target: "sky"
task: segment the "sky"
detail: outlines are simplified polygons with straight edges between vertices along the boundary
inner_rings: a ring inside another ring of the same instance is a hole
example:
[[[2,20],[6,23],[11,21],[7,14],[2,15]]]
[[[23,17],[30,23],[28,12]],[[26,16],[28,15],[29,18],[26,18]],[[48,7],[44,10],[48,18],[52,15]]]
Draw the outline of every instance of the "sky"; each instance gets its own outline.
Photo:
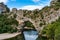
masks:
[[[22,9],[32,10],[37,9],[41,9],[46,6],[49,6],[51,1],[52,0],[0,0],[0,2],[2,2],[7,5],[11,10],[13,8]]]

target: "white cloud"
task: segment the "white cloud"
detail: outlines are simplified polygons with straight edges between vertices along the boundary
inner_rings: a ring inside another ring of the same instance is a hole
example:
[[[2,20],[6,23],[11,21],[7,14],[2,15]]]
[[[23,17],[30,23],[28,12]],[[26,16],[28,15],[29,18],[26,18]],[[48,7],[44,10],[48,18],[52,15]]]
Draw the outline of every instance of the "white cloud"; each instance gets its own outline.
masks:
[[[0,2],[6,3],[10,1],[10,0],[4,0],[0,0]],[[11,0],[12,1],[17,1],[15,0]]]
[[[25,6],[19,9],[27,10],[31,10],[38,9],[42,9],[43,7],[44,6],[40,6],[32,5],[29,5]]]
[[[34,2],[39,2],[41,0],[31,0]]]
[[[7,3],[9,1],[7,0],[0,0],[0,2]]]

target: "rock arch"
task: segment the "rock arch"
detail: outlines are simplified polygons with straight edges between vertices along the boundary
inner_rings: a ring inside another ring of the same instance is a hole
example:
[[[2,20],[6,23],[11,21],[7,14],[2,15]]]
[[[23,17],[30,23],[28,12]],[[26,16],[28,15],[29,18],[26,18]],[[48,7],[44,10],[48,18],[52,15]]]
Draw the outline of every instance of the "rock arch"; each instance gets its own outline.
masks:
[[[33,24],[35,29],[36,29],[39,33],[40,29],[39,25],[36,25],[34,21],[35,20],[33,20],[29,18],[25,17],[24,16],[23,21],[29,21]]]
[[[30,21],[34,26],[34,27],[37,31],[39,33],[40,35],[40,33],[44,27],[39,27],[39,25],[36,25],[35,21],[29,18],[25,17],[23,17],[22,22],[23,23],[26,21]],[[21,20],[18,19],[17,21],[20,23]],[[20,24],[19,27],[21,26]],[[22,27],[21,28],[22,30]]]

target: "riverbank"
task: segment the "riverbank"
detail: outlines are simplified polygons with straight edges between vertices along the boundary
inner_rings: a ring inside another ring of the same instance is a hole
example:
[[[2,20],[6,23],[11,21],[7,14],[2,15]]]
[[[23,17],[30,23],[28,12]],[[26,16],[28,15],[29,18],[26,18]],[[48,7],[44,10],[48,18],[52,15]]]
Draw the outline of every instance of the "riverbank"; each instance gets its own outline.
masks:
[[[3,39],[6,40],[25,40],[23,33],[20,34],[14,37],[7,39]]]
[[[17,33],[6,33],[0,34],[0,40],[7,39],[14,37],[22,33],[19,33],[21,32]]]

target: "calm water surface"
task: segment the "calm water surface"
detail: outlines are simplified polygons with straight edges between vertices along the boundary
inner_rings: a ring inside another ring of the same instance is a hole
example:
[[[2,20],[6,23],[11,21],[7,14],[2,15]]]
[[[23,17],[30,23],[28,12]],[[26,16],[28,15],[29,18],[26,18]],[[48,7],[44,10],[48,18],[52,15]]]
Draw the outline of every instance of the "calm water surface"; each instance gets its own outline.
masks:
[[[38,36],[38,32],[33,30],[29,30],[31,31],[26,31],[22,32],[24,33],[25,40],[36,40]]]

